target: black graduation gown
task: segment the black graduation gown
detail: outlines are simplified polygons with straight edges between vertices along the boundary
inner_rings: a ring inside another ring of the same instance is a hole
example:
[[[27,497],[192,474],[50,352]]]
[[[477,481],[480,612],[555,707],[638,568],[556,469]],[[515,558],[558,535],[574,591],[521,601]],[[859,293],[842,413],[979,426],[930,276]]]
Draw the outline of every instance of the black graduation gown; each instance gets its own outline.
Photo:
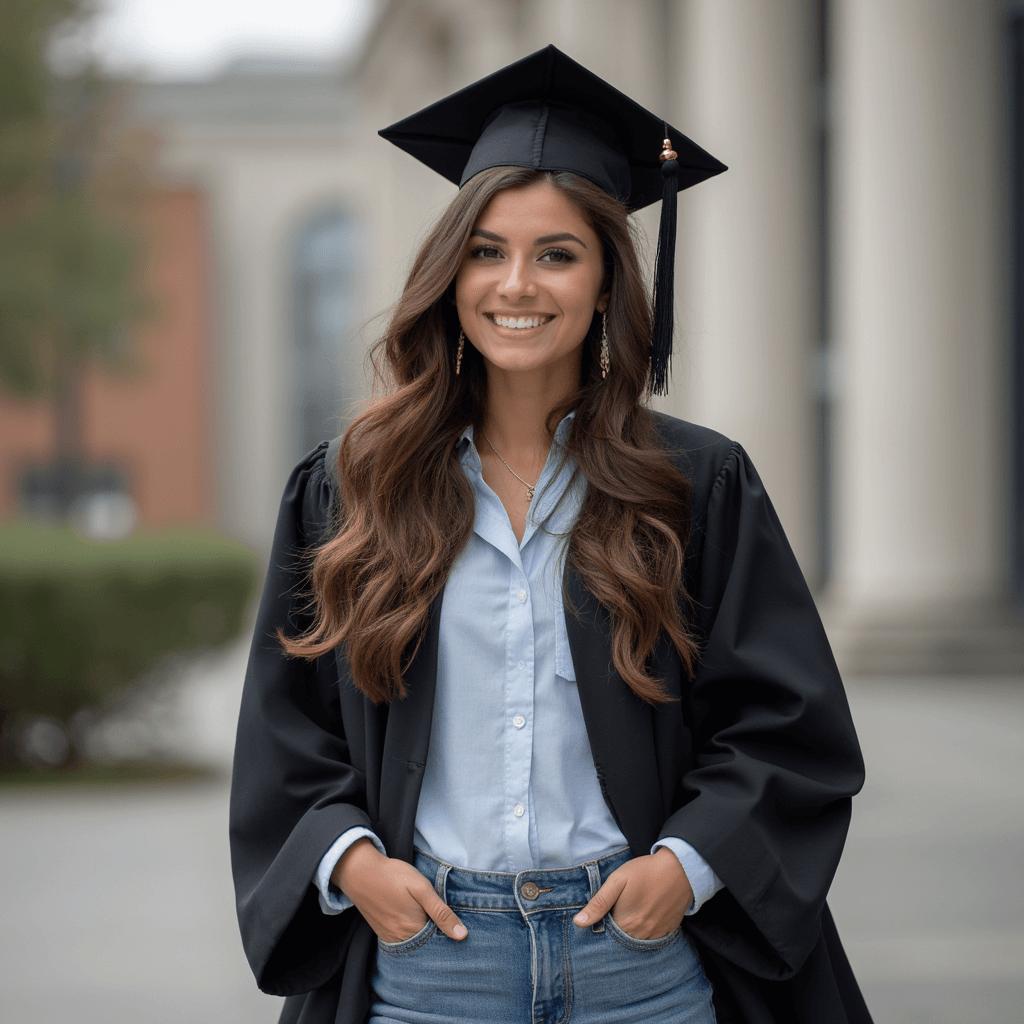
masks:
[[[871,1024],[825,902],[848,830],[852,796],[862,787],[863,766],[843,686],[809,591],[762,484],[742,447],[712,431],[659,414],[658,428],[693,484],[686,573],[703,653],[695,677],[688,682],[676,654],[664,640],[653,653],[658,673],[680,700],[653,708],[637,700],[611,666],[608,616],[568,566],[566,623],[582,708],[602,791],[634,854],[646,854],[658,836],[677,835],[697,848],[727,886],[686,922],[712,983],[718,1024]],[[392,857],[411,860],[415,815],[427,752],[435,685],[440,598],[433,605],[427,635],[405,677],[409,697],[377,708],[354,689],[340,652],[309,662],[285,658],[274,635],[279,627],[296,633],[309,622],[300,557],[329,531],[336,492],[323,443],[294,469],[285,488],[247,670],[238,729],[230,812],[232,862],[243,945],[261,990],[287,997],[281,1020],[293,1024],[361,1024],[367,1012],[376,936],[355,908],[336,916],[322,915],[312,880],[322,855],[341,833],[358,824],[374,830]]]

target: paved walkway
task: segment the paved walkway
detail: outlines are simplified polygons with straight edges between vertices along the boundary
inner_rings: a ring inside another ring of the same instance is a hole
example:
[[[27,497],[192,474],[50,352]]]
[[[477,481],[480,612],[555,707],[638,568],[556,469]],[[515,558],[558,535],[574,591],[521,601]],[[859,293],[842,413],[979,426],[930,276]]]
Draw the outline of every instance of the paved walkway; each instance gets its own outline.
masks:
[[[237,938],[227,852],[225,785],[191,784],[107,794],[54,794],[0,797],[0,874],[3,890],[0,930],[0,1019],[5,1024],[268,1024],[278,1019],[280,1001],[261,995],[255,988]]]
[[[850,838],[830,899],[843,938],[877,1024],[1021,1024],[1024,1020],[1024,680],[998,682],[974,680],[938,681],[859,681],[848,688],[868,767],[868,783],[855,804]]]
[[[900,682],[856,681],[849,690],[870,770],[869,784],[856,804],[853,830],[830,901],[877,1024],[1019,1024],[1024,1016],[1024,682]],[[2,793],[0,801],[0,1024],[271,1024],[281,1001],[257,993],[241,952],[234,921],[226,844],[226,785],[222,782],[104,792]],[[238,652],[207,672],[184,697],[183,709],[202,718],[201,746],[207,757],[223,759],[229,747],[240,656]]]

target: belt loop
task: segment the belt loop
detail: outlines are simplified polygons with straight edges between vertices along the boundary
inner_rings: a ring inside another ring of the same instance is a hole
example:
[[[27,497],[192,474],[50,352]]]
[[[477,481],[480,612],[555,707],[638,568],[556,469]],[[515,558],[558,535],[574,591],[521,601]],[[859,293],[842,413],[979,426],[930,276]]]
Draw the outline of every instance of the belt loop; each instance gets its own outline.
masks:
[[[451,869],[451,865],[439,862],[434,884],[435,890],[440,898],[447,904],[446,893],[446,883],[448,875]]]
[[[597,862],[590,862],[584,865],[587,870],[590,890],[590,899],[592,899],[599,889],[601,885],[600,871]],[[592,927],[592,932],[596,934],[605,932],[603,917],[599,922],[595,923]]]

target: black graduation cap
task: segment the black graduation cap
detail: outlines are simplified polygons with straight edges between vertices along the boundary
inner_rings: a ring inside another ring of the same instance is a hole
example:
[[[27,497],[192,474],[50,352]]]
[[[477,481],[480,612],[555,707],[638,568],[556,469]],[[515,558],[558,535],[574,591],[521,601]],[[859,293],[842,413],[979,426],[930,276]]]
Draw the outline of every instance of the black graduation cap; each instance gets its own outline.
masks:
[[[671,126],[554,47],[550,45],[379,131],[380,135],[460,186],[480,171],[497,166],[519,166],[581,174],[635,210],[663,199],[656,269],[650,390],[665,394],[673,331],[673,286],[677,192],[727,169],[724,165]]]

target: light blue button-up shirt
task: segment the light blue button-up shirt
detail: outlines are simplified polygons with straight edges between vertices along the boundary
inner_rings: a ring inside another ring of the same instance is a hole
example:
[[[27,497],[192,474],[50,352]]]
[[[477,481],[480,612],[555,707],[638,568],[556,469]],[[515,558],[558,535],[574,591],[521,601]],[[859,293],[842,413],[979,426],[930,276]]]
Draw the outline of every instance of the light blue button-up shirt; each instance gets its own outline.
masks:
[[[523,539],[518,542],[500,499],[485,482],[471,426],[459,442],[459,459],[476,495],[473,535],[454,563],[446,585],[441,610],[436,690],[428,754],[415,822],[415,846],[444,862],[475,869],[506,872],[570,866],[595,860],[628,845],[601,794],[581,708],[565,624],[562,583],[566,543],[587,486],[562,447],[572,414],[560,423],[528,511]],[[723,886],[700,855],[683,840],[668,837],[656,844],[670,847],[680,860],[696,896],[691,913]],[[328,884],[331,872],[341,854],[360,836],[369,836],[383,853],[379,839],[364,829],[352,829],[340,836],[321,862],[316,881],[325,913],[338,913],[352,904]]]

